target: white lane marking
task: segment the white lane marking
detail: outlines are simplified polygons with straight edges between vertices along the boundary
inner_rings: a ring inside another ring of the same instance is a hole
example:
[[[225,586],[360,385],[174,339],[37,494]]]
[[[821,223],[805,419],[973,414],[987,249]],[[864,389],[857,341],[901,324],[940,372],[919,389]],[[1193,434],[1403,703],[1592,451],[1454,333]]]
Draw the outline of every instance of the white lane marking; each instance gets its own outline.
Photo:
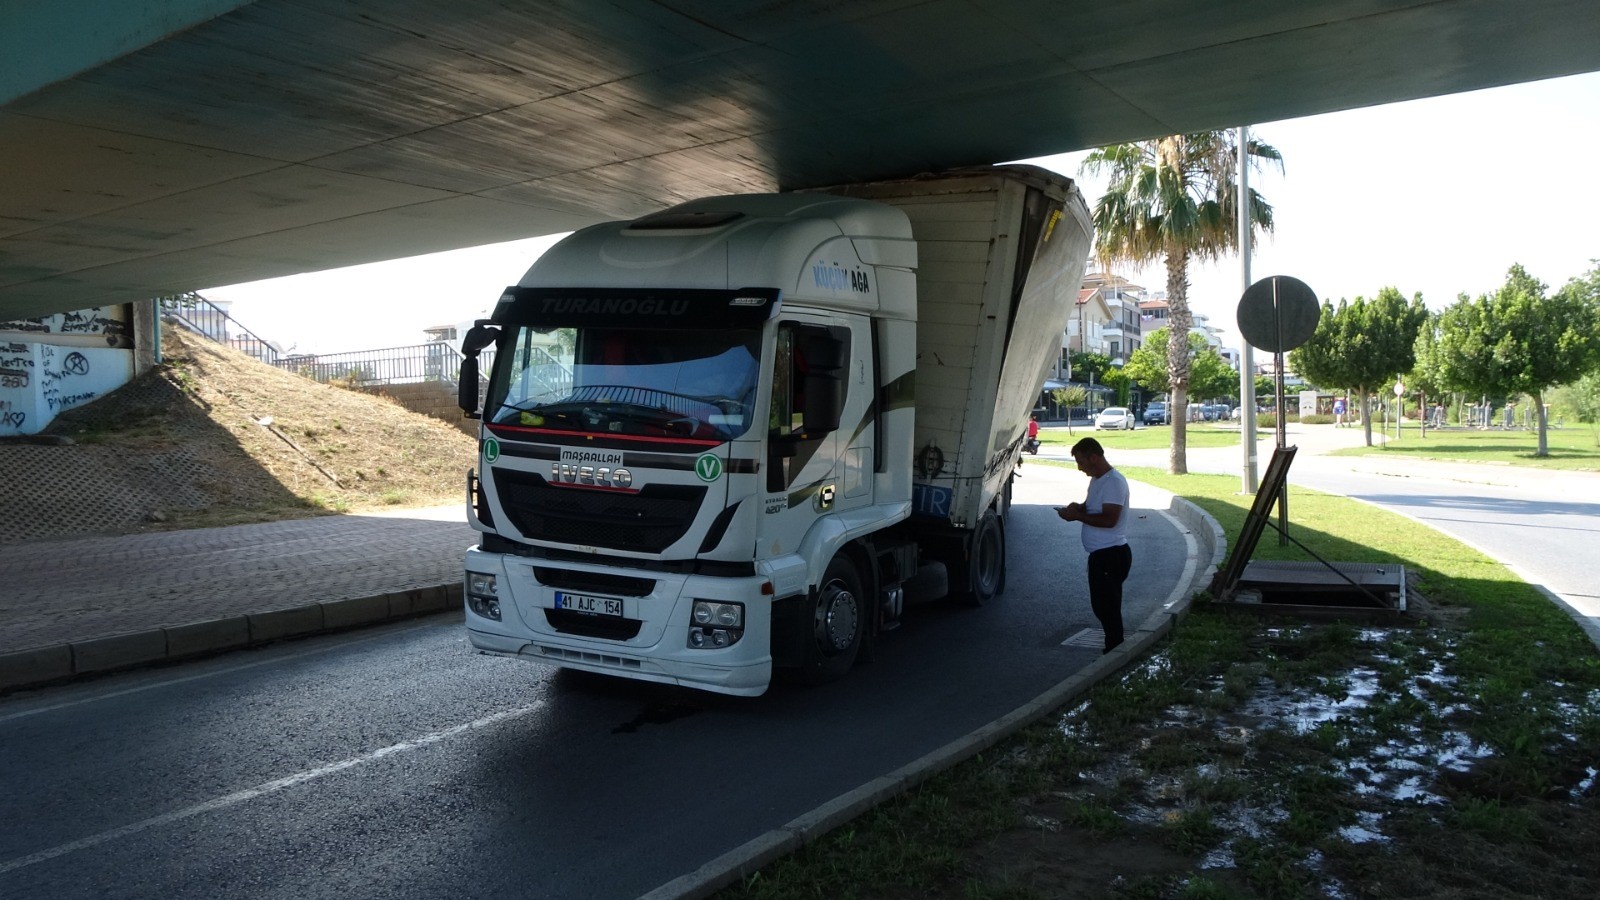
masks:
[[[385,628],[382,632],[360,637],[349,637],[329,645],[274,655],[270,658],[246,663],[231,664],[198,674],[165,679],[134,687],[108,692],[0,715],[0,724],[17,719],[142,692],[243,671],[258,667],[331,652],[424,628],[437,627],[438,623],[424,621],[403,627]],[[337,637],[332,635],[313,635],[309,637]],[[206,660],[192,660],[189,665],[200,663]],[[241,650],[257,648],[240,647]]]
[[[1186,554],[1185,567],[1175,587],[1164,605],[1163,609],[1170,609],[1182,600],[1191,589],[1190,582],[1195,572],[1199,562],[1197,541],[1190,529],[1176,517],[1166,510],[1157,510],[1184,536],[1186,543]]]
[[[530,714],[546,705],[544,700],[534,704],[499,713],[379,749],[360,756],[297,773],[182,809],[99,833],[88,837],[11,860],[0,864],[1,875],[80,850],[203,814],[231,807],[253,799],[396,754],[407,752],[443,741],[471,730],[483,728]]]

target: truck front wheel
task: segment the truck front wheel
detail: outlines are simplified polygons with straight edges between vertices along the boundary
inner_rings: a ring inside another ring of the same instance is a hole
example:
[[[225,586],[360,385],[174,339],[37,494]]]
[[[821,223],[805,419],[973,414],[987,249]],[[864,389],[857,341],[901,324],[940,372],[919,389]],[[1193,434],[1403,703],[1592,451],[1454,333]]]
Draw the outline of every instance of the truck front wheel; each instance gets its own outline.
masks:
[[[868,610],[859,575],[854,564],[846,556],[840,555],[832,559],[817,590],[814,604],[811,640],[807,644],[807,658],[802,670],[802,679],[808,684],[821,684],[841,678],[852,667],[861,648]]]

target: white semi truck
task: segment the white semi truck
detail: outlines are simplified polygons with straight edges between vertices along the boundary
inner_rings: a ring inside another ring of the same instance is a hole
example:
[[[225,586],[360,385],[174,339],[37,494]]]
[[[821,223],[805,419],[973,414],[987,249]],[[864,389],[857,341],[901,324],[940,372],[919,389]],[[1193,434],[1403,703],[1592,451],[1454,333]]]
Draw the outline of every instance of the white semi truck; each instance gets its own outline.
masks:
[[[478,416],[479,353],[495,348],[482,415],[480,472],[468,475],[468,513],[482,540],[465,554],[466,623],[471,644],[480,651],[606,674],[745,696],[763,694],[778,669],[815,683],[840,677],[903,612],[909,583],[923,594],[952,593],[977,606],[999,594],[1005,582],[1005,516],[1027,421],[1076,299],[1090,247],[1089,210],[1071,180],[1035,167],[1005,166],[798,193],[701,198],[639,219],[584,228],[550,248],[463,340],[462,406]]]

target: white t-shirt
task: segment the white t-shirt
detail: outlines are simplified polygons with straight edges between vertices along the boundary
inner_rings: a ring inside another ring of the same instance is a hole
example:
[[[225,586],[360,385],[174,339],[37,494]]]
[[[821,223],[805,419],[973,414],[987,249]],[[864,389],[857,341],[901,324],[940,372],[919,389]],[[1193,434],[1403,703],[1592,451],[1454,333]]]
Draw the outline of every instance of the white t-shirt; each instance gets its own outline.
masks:
[[[1091,479],[1084,503],[1086,511],[1091,514],[1099,514],[1107,504],[1121,506],[1122,512],[1115,524],[1109,527],[1095,527],[1082,522],[1081,539],[1084,549],[1089,552],[1126,544],[1125,527],[1129,504],[1129,488],[1126,480],[1120,472],[1113,468],[1104,475]]]

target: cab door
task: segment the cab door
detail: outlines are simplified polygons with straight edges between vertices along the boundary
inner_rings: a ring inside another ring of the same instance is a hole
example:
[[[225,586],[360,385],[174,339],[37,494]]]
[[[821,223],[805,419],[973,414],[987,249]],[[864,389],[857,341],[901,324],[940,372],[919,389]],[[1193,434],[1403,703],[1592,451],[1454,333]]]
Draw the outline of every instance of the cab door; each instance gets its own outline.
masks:
[[[868,346],[859,333],[861,326],[848,317],[792,316],[779,321],[776,332],[765,475],[762,530],[770,540],[762,556],[793,552],[818,518],[871,501],[872,431],[870,420],[871,383],[870,359],[856,349]]]

